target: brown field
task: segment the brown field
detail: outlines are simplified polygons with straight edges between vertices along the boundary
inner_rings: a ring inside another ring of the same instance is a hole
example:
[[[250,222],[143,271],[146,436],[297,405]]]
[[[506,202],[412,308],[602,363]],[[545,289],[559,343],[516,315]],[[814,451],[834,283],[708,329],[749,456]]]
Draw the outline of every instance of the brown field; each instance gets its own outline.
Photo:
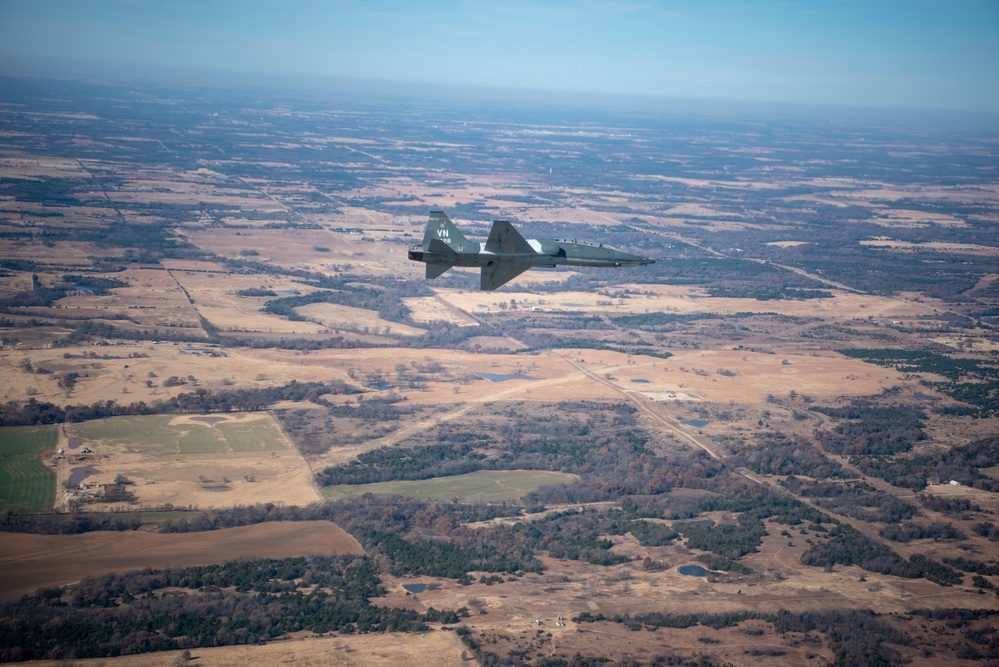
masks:
[[[0,176],[4,177],[27,178],[53,178],[90,175],[83,168],[79,161],[71,158],[18,156],[0,158]]]
[[[312,320],[319,322],[329,329],[367,330],[405,336],[417,336],[423,334],[425,330],[403,324],[388,321],[381,318],[373,311],[365,309],[327,303],[314,303],[295,309],[298,313]]]
[[[2,533],[4,547],[0,553],[0,597],[8,598],[32,592],[41,587],[67,585],[88,576],[147,568],[183,567],[216,563],[242,558],[281,558],[314,554],[359,554],[363,552],[355,539],[335,524],[323,521],[275,522],[203,532],[173,534],[129,531],[121,532],[92,532],[79,535],[39,535],[16,533]]]
[[[210,665],[214,667],[245,667],[249,665],[292,664],[303,667],[399,667],[405,665],[441,667],[476,667],[480,664],[463,645],[454,632],[433,631],[425,633],[388,633],[327,637],[304,634],[264,645],[250,646],[233,646],[192,650],[191,655],[195,665]],[[82,667],[167,667],[175,664],[183,652],[179,651],[162,652],[100,659],[73,660],[73,664]],[[21,663],[35,667],[61,667],[66,662],[42,660]]]
[[[916,243],[885,239],[861,241],[861,245],[876,247],[881,247],[893,250],[908,251],[931,250],[961,254],[973,254],[991,256],[999,256],[999,247],[971,244],[936,242]]]
[[[275,297],[256,297],[238,296],[237,291],[254,288],[271,290],[279,296],[289,296],[311,293],[313,288],[279,277],[252,275],[234,275],[201,269],[195,270],[172,270],[171,274],[193,301],[195,310],[221,331],[274,333],[283,335],[324,333],[328,330],[324,326],[310,321],[293,321],[261,311],[262,305]]]
[[[155,269],[137,268],[122,272],[117,278],[128,283],[128,287],[116,289],[106,296],[81,293],[59,300],[51,317],[97,317],[101,316],[88,311],[104,312],[106,316],[116,314],[133,318],[142,326],[201,330],[196,311],[170,271]]]
[[[894,319],[928,316],[941,308],[933,299],[925,298],[920,302],[830,290],[834,296],[826,299],[762,301],[732,298],[709,298],[706,292],[696,287],[661,285],[621,285],[605,292],[563,292],[541,295],[514,295],[519,310],[539,308],[543,311],[606,314],[612,316],[658,312],[682,314],[695,313],[770,313],[798,317],[816,317],[828,322],[873,318]],[[456,308],[472,313],[500,311],[499,303],[508,304],[512,295],[499,292],[473,292],[438,289],[438,296]]]
[[[414,297],[403,300],[405,304],[409,309],[412,317],[415,321],[424,322],[444,321],[461,326],[475,326],[477,321],[464,312],[450,306],[436,297]]]
[[[324,269],[326,265],[357,261],[357,249],[342,236],[326,230],[303,230],[269,229],[245,230],[207,230],[193,233],[189,236],[198,246],[224,257],[240,257],[242,251],[254,251],[260,254],[248,258],[257,261],[268,261],[281,265],[308,266],[318,270]],[[330,248],[325,252],[315,250],[316,246]]]

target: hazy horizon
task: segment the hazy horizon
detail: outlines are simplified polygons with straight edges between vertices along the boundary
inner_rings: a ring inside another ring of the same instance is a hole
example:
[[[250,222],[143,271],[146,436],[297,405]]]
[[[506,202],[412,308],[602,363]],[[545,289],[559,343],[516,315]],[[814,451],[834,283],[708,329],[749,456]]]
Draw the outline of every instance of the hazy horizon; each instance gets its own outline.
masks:
[[[445,103],[477,104],[498,104],[511,110],[551,108],[616,114],[620,112],[758,119],[819,119],[835,121],[859,121],[940,125],[966,130],[999,129],[999,111],[853,105],[849,104],[745,100],[627,94],[550,91],[511,87],[312,75],[280,75],[166,66],[126,66],[116,63],[51,59],[17,60],[0,53],[0,77],[79,80],[128,86],[192,88],[207,91],[218,90],[267,92],[277,96],[305,97],[317,100],[355,94]]]
[[[0,5],[1,70],[18,73],[61,61],[95,69],[184,70],[231,80],[336,79],[408,86],[480,87],[548,94],[644,99],[681,99],[762,104],[999,112],[999,5],[983,0],[866,3],[852,0],[816,4],[792,0],[749,2],[734,0],[712,3],[618,1],[514,3],[440,1],[421,3],[298,0],[290,3],[175,0],[166,4],[144,0],[98,0],[83,4],[57,0],[34,3],[15,1]]]

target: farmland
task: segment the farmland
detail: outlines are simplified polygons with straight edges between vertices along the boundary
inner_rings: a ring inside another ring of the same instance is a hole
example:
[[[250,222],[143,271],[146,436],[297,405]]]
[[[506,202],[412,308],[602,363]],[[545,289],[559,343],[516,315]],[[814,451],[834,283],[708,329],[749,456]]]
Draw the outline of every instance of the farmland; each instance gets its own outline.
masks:
[[[72,424],[66,428],[70,436],[81,440],[92,453],[82,456],[71,452],[59,470],[66,480],[71,466],[85,463],[95,469],[86,479],[89,484],[108,485],[121,475],[127,478],[139,506],[150,508],[171,505],[183,507],[208,507],[231,506],[257,502],[308,503],[319,499],[307,464],[281,432],[277,424],[265,413],[229,413],[225,415],[159,415],[114,417]]]
[[[999,375],[998,158],[994,130],[955,123],[719,115],[489,104],[336,92],[325,98],[151,86],[134,90],[95,83],[22,79],[3,89],[0,201],[0,448],[4,570],[4,619],[35,643],[7,656],[100,659],[147,642],[171,661],[183,647],[221,664],[270,661],[282,645],[295,657],[359,664],[465,661],[498,664],[676,663],[793,665],[844,662],[955,664],[999,657],[990,629],[999,610]],[[474,241],[485,240],[492,219],[509,219],[530,238],[584,238],[657,259],[635,269],[530,271],[494,292],[479,292],[477,273],[458,268],[431,281],[405,254],[440,208]],[[106,642],[66,641],[59,629]],[[104,638],[110,617],[123,632]]]
[[[0,510],[29,510],[48,509],[53,506],[55,495],[55,474],[42,458],[45,453],[51,454],[57,442],[58,430],[54,427],[13,427],[0,429],[0,451],[2,455],[0,462]]]
[[[361,552],[358,543],[335,525],[325,522],[297,522],[291,523],[266,524],[207,532],[176,535],[141,532],[96,532],[79,535],[8,535],[0,562],[0,595],[10,597],[32,592],[39,587],[63,586],[79,580],[95,572],[123,572],[151,567],[156,568],[201,565],[239,558],[278,558],[322,553],[355,554]]]

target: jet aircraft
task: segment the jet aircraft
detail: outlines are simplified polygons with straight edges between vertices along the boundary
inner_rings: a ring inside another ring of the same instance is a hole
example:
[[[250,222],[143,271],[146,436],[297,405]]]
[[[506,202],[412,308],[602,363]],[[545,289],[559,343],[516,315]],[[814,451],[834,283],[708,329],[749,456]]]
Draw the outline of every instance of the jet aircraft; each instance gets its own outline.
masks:
[[[431,211],[422,244],[409,246],[409,259],[426,263],[426,277],[432,280],[453,267],[481,267],[480,290],[494,290],[530,268],[552,268],[562,265],[588,267],[617,267],[647,265],[652,264],[654,260],[606,247],[573,240],[554,239],[550,240],[525,239],[507,220],[495,220],[486,243],[472,242],[466,239],[443,211]]]

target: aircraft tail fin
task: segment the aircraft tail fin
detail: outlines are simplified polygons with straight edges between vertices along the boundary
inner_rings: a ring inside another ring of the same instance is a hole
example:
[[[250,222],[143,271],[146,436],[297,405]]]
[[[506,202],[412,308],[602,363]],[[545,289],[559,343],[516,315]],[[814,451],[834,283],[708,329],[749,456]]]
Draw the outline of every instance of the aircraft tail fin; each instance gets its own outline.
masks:
[[[484,250],[499,254],[513,254],[534,253],[534,250],[523,236],[514,228],[510,222],[503,220],[494,220],[488,239]]]
[[[447,250],[458,253],[476,251],[478,250],[478,244],[473,244],[469,242],[443,211],[431,211],[423,240],[423,250],[429,252],[441,252],[439,244],[435,250],[434,240],[447,247]]]

